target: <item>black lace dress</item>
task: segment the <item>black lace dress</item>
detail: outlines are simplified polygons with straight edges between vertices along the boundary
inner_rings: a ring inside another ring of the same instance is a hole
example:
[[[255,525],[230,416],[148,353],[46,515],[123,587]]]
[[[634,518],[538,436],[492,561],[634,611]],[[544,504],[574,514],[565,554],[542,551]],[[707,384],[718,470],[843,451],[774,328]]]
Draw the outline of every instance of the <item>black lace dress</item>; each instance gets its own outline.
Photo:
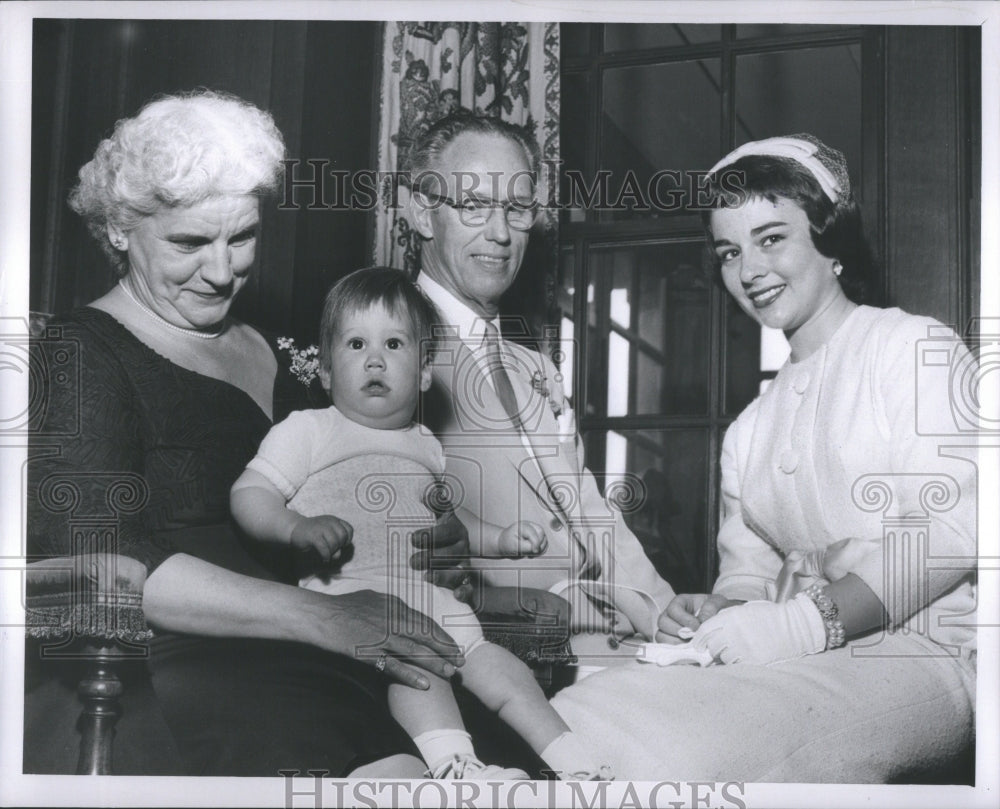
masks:
[[[49,336],[39,342],[33,354],[32,429],[28,478],[28,555],[61,556],[108,547],[144,563],[150,573],[170,555],[183,552],[243,574],[295,584],[287,551],[265,553],[240,535],[229,518],[229,490],[273,422],[239,387],[178,367],[146,346],[107,313],[85,307],[50,324]],[[279,769],[325,769],[335,777],[366,761],[413,750],[412,744],[387,712],[384,680],[366,665],[298,643],[185,636],[157,631],[148,648],[153,687],[188,774],[276,776]],[[278,421],[294,409],[326,404],[289,371],[288,357],[272,343],[279,365],[274,387],[273,418]]]

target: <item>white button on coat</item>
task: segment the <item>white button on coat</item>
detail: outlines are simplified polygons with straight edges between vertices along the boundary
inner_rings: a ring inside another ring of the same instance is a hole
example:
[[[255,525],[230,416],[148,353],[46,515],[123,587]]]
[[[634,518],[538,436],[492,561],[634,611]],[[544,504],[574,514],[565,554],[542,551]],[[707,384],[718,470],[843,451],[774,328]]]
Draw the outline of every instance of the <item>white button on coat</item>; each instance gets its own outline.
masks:
[[[779,466],[780,470],[787,474],[791,474],[797,469],[799,462],[799,454],[793,450],[789,450],[782,453]]]

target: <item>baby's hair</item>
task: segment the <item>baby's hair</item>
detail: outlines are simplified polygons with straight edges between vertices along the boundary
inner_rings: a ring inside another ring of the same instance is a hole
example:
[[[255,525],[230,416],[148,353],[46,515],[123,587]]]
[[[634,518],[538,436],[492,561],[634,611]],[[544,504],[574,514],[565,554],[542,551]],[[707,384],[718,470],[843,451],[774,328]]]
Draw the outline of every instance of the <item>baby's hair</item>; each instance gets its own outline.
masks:
[[[414,338],[419,341],[421,362],[427,362],[432,358],[434,346],[432,330],[434,325],[443,322],[434,305],[404,271],[389,267],[375,266],[357,270],[338,280],[326,295],[320,325],[320,364],[327,371],[331,366],[330,347],[339,322],[345,314],[366,310],[377,304],[382,305],[395,316],[408,319]]]

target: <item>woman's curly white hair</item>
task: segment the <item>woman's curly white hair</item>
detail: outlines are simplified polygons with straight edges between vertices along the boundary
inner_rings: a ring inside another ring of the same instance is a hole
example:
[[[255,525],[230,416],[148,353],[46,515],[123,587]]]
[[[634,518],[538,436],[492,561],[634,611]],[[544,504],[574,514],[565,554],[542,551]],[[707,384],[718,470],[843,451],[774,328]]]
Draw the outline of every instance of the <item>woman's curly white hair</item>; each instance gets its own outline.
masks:
[[[161,97],[148,103],[135,117],[118,120],[112,135],[101,142],[92,160],[79,170],[79,181],[69,196],[70,207],[84,218],[90,231],[122,277],[127,271],[127,255],[112,246],[106,229],[109,223],[127,232],[144,218],[166,207],[187,207],[216,196],[260,194],[276,190],[281,180],[285,149],[283,139],[270,114],[235,96],[204,88],[187,93]]]

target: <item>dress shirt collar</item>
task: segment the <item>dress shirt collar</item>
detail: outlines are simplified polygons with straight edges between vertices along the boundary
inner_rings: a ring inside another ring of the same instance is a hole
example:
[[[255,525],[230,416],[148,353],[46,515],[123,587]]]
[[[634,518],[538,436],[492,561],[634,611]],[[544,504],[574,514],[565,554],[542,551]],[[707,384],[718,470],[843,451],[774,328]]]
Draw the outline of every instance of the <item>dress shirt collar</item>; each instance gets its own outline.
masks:
[[[421,272],[416,279],[417,284],[436,306],[445,321],[446,325],[458,327],[458,337],[473,351],[481,347],[484,339],[486,319],[475,312],[427,274]],[[491,321],[500,332],[500,318],[496,317]]]

